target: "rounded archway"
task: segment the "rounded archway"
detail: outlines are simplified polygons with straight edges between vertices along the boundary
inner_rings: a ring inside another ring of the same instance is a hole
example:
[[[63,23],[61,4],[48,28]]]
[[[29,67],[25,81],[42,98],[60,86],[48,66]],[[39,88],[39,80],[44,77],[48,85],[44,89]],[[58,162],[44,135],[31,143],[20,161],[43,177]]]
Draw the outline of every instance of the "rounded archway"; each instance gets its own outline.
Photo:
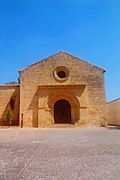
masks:
[[[54,104],[54,123],[59,124],[71,124],[71,106],[69,102],[63,99],[59,100]]]
[[[74,125],[74,124],[78,123],[78,122],[80,118],[80,105],[78,100],[76,96],[74,96],[74,94],[68,92],[68,91],[66,92],[60,89],[57,93],[55,92],[52,93],[49,97],[49,99],[46,99],[45,104],[44,102],[44,107],[46,111],[49,115],[49,122],[51,122],[51,124],[55,124],[55,119],[54,117],[55,113],[54,111],[55,103],[60,100],[65,100],[70,104],[71,114],[71,121],[70,123]]]

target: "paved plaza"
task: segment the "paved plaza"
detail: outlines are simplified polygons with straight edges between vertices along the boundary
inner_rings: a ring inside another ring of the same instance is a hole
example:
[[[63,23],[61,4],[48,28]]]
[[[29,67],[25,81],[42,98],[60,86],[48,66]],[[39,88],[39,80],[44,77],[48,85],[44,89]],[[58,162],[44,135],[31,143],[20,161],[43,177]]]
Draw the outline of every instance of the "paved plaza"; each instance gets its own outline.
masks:
[[[31,128],[27,129],[13,128],[1,128],[0,131],[0,180],[64,180],[120,180],[120,128],[110,127],[108,128],[53,128],[49,129]]]

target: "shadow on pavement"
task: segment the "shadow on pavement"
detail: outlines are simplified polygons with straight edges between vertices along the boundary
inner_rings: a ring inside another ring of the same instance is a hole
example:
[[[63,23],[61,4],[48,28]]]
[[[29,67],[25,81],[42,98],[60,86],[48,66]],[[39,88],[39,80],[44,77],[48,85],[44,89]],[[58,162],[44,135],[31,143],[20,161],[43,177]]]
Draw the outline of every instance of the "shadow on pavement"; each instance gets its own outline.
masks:
[[[107,129],[114,130],[120,130],[120,126],[118,126],[110,125],[106,127]]]

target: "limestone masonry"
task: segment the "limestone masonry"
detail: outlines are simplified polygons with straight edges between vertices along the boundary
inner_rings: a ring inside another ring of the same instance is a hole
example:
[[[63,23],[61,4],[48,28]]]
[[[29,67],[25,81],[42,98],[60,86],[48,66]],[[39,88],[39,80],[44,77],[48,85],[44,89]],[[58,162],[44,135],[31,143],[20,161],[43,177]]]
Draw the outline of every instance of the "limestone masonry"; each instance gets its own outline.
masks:
[[[106,105],[107,113],[107,121],[109,125],[119,125],[120,127],[120,98],[118,99],[117,99],[107,103]]]
[[[56,125],[65,125],[70,124],[74,127],[87,126],[102,126],[106,125],[106,105],[105,98],[104,75],[105,71],[101,68],[91,64],[83,60],[62,51],[59,52],[43,60],[29,66],[23,70],[19,71],[20,77],[20,84],[14,85],[0,85],[0,125],[8,125],[7,116],[8,111],[12,110],[13,114],[13,125],[18,125],[25,127],[53,127]]]

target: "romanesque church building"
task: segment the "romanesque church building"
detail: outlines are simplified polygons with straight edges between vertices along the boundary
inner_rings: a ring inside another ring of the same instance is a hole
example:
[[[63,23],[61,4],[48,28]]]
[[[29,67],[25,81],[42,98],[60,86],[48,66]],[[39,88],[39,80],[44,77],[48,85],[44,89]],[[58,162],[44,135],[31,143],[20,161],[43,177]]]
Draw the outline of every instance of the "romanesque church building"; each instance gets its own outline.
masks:
[[[55,125],[70,125],[73,127],[106,126],[106,108],[105,95],[104,78],[104,74],[105,70],[101,68],[91,64],[81,59],[62,51],[29,66],[24,69],[19,71],[20,79],[20,84],[16,84],[0,85],[0,125],[8,125],[8,120],[7,118],[8,112],[12,111],[12,125],[18,125],[21,127],[55,127]]]

